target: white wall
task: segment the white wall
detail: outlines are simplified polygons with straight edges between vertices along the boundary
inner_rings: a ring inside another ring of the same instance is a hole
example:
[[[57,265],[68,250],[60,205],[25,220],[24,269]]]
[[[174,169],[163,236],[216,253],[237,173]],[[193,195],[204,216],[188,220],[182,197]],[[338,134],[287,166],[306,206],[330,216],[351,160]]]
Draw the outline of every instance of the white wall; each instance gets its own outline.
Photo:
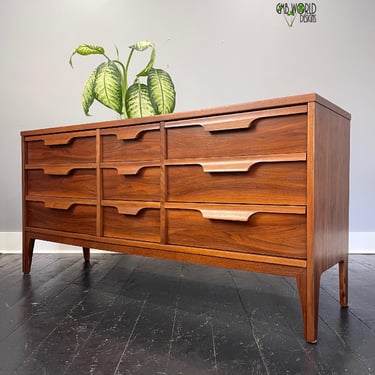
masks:
[[[275,10],[278,0],[191,0],[187,1],[163,0],[142,1],[136,0],[2,0],[0,15],[0,70],[1,74],[0,95],[1,106],[0,115],[0,154],[1,181],[0,190],[0,232],[19,232],[21,228],[20,130],[112,119],[116,118],[112,111],[94,105],[90,119],[83,115],[80,104],[82,87],[91,69],[98,64],[101,58],[76,56],[74,71],[68,64],[70,53],[79,44],[85,42],[104,46],[110,55],[114,55],[114,45],[118,46],[123,60],[127,55],[127,45],[146,38],[157,44],[157,65],[167,69],[174,78],[178,97],[176,111],[180,111],[310,92],[317,92],[352,113],[351,162],[350,230],[362,240],[372,237],[375,230],[375,149],[372,144],[375,134],[373,107],[375,103],[375,2],[371,0],[317,0],[317,22],[313,24],[301,24],[297,20],[291,28]],[[364,241],[361,247],[375,249],[374,243]]]

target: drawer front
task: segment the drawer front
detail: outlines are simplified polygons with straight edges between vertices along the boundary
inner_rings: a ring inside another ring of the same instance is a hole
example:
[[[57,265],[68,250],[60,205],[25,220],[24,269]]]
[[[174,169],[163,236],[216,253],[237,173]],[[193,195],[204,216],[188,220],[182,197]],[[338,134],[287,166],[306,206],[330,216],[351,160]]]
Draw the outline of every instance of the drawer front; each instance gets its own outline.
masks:
[[[231,220],[223,219],[211,219],[205,216],[198,210],[172,208],[167,210],[167,225],[168,231],[167,240],[169,244],[217,249],[274,256],[279,256],[306,259],[306,214],[277,213],[267,213],[259,212],[252,215],[248,220],[242,221]]]
[[[84,133],[63,133],[56,136],[36,136],[27,138],[27,164],[42,164],[77,163],[94,163],[96,160],[96,140],[95,133],[91,132]]]
[[[85,198],[90,198],[94,199],[96,196],[96,169],[73,169],[66,175],[54,175],[46,174],[43,169],[27,170],[27,194],[30,196],[47,196],[62,197]]]
[[[159,125],[145,126],[129,127],[109,129],[102,130],[101,134],[102,148],[102,162],[113,162],[147,160],[160,160],[160,136]]]
[[[141,208],[139,211],[122,213],[118,211],[122,211],[115,207],[103,206],[103,235],[107,237],[111,237],[134,240],[153,242],[160,242],[160,209],[152,207]]]
[[[298,161],[295,162],[259,163],[252,166],[247,172],[205,172],[201,165],[175,165],[167,167],[168,201],[227,203],[275,204],[306,205],[306,162]]]
[[[135,174],[129,174],[115,168],[107,168],[102,170],[103,180],[103,199],[124,200],[143,200],[160,201],[160,167],[145,167],[147,168],[142,168]]]
[[[65,209],[46,207],[43,202],[39,202],[27,201],[27,225],[33,227],[67,232],[71,232],[94,235],[96,234],[96,205],[73,204]]]
[[[167,129],[168,151],[168,158],[218,157],[223,156],[232,156],[281,153],[295,153],[306,152],[307,144],[307,117],[305,113],[297,114],[251,120],[251,116],[249,113],[249,127],[242,128],[243,120],[242,116],[238,122],[235,117],[233,123],[233,128],[227,129],[225,116],[216,117],[214,123],[215,127],[214,130],[208,130],[198,120],[189,125],[179,124],[176,126],[172,123]],[[239,127],[235,128],[237,121]]]

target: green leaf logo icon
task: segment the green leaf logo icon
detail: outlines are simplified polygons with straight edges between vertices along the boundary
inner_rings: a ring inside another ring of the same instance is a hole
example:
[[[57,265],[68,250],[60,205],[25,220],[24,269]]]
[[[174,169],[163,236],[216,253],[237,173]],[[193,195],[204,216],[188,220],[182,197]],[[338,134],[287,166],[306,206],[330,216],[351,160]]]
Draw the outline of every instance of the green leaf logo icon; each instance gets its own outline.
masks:
[[[305,11],[305,7],[303,3],[299,3],[297,7],[297,11],[299,14],[303,14]]]

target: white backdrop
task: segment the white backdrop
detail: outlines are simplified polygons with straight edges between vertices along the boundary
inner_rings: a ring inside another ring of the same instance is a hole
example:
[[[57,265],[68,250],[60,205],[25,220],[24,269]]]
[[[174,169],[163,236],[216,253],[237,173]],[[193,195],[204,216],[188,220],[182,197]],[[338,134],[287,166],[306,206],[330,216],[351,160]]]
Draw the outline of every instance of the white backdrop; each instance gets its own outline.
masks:
[[[68,63],[70,53],[79,43],[101,44],[112,57],[117,45],[122,59],[127,57],[129,44],[147,38],[157,44],[156,65],[169,70],[175,82],[177,93],[176,111],[188,110],[311,92],[316,92],[352,113],[350,218],[351,246],[352,251],[375,250],[375,149],[372,144],[375,134],[373,108],[375,104],[375,2],[371,0],[317,0],[316,23],[300,23],[298,18],[290,28],[281,14],[277,14],[275,0],[191,0],[187,1],[159,0],[146,1],[132,0],[2,0],[0,15],[0,63],[1,79],[0,92],[1,110],[0,165],[1,169],[0,202],[0,251],[17,247],[21,223],[21,191],[20,130],[115,119],[114,113],[99,106],[93,106],[92,117],[84,116],[80,105],[82,87],[89,73],[101,61],[99,56],[82,57],[75,55],[73,70]]]

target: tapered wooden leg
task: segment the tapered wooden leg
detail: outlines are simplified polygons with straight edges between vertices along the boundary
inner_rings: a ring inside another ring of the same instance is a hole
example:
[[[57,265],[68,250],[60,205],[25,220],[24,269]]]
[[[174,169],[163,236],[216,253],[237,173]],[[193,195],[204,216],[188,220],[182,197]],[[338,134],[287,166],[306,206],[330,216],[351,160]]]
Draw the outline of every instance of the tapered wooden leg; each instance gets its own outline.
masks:
[[[297,285],[299,292],[300,300],[301,304],[304,327],[304,335],[307,342],[312,343],[317,343],[318,325],[319,303],[320,281],[320,275],[316,275],[314,279],[309,282],[306,269],[301,274],[296,277]]]
[[[83,254],[85,262],[89,262],[90,260],[90,248],[84,247],[83,248]]]
[[[339,285],[340,305],[343,307],[348,307],[348,257],[343,261],[339,262]]]
[[[23,244],[22,257],[23,269],[23,273],[26,274],[30,273],[32,260],[33,253],[35,241],[35,239],[31,237],[28,233],[23,233]]]

